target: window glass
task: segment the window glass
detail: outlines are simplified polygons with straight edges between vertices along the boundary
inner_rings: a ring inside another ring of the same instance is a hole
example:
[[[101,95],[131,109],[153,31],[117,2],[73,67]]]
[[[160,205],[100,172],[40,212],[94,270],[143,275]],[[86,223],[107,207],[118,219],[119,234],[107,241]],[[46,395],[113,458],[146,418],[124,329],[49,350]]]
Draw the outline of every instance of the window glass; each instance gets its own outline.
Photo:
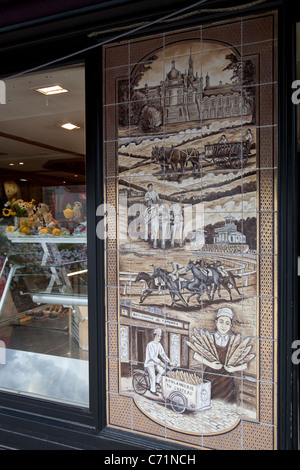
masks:
[[[0,132],[0,302],[0,390],[86,407],[88,406],[88,339],[86,211],[85,136],[85,99],[84,66],[80,65],[46,70],[24,75],[6,81],[6,103],[1,105]]]

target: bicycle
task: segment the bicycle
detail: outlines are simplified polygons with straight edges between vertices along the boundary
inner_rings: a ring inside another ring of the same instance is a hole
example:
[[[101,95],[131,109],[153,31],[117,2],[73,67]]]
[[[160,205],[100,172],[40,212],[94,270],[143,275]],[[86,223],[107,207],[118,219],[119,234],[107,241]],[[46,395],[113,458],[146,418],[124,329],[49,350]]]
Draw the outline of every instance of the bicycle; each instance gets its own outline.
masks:
[[[150,390],[150,378],[149,374],[147,370],[136,369],[134,372],[133,376],[132,381],[133,388],[136,393],[140,395],[144,395],[146,392]],[[164,375],[165,375],[167,371],[172,370],[175,368],[173,367],[178,367],[177,365],[173,366],[169,366],[165,365],[165,370]],[[160,389],[160,385],[158,384],[158,385]]]
[[[132,381],[133,388],[136,393],[140,395],[144,395],[149,389],[150,391],[150,378],[148,372],[143,370],[137,369],[136,369],[133,374]]]

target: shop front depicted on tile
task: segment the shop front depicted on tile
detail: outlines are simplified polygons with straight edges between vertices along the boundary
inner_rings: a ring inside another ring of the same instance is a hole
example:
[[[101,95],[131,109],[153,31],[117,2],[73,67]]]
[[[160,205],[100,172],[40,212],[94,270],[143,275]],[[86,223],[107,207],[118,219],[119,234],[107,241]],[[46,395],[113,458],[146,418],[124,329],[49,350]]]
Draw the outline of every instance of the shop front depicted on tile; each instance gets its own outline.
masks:
[[[106,46],[103,53],[105,142],[105,198],[108,230],[105,244],[107,368],[107,423],[112,427],[200,449],[276,449],[277,323],[277,189],[277,118],[276,13],[266,13],[144,37]]]

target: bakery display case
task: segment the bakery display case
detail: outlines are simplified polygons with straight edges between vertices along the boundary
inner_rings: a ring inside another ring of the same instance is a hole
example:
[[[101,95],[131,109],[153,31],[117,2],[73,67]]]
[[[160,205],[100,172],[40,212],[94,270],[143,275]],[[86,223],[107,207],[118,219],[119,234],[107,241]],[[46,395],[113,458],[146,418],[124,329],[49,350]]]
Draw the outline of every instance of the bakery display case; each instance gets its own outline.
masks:
[[[7,83],[8,96],[19,96],[20,102],[9,100],[1,117],[2,126],[6,133],[0,136],[2,151],[6,154],[0,161],[0,339],[6,350],[6,363],[0,378],[0,389],[43,398],[88,406],[88,308],[87,279],[88,275],[87,238],[84,114],[84,66],[80,65],[51,70],[51,80],[64,84],[65,93],[46,95],[37,91],[50,80],[50,72],[43,72],[13,79]],[[65,120],[79,124],[72,131],[62,126]],[[51,383],[61,383],[60,387],[52,388]],[[64,374],[65,370],[74,379],[70,380]],[[50,368],[45,364],[53,364]]]

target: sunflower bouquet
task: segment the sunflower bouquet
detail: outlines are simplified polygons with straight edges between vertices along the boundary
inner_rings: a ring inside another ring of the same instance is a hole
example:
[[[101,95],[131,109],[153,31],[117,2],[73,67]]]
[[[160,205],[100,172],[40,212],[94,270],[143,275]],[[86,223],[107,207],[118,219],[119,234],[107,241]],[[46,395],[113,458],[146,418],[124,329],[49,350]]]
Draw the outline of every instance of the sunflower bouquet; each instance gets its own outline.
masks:
[[[2,211],[2,215],[6,217],[11,217],[9,216],[18,217],[27,217],[31,215],[31,214],[35,209],[34,202],[36,201],[32,200],[31,202],[26,202],[20,199],[11,199],[13,200],[8,200],[4,205],[4,207]]]

